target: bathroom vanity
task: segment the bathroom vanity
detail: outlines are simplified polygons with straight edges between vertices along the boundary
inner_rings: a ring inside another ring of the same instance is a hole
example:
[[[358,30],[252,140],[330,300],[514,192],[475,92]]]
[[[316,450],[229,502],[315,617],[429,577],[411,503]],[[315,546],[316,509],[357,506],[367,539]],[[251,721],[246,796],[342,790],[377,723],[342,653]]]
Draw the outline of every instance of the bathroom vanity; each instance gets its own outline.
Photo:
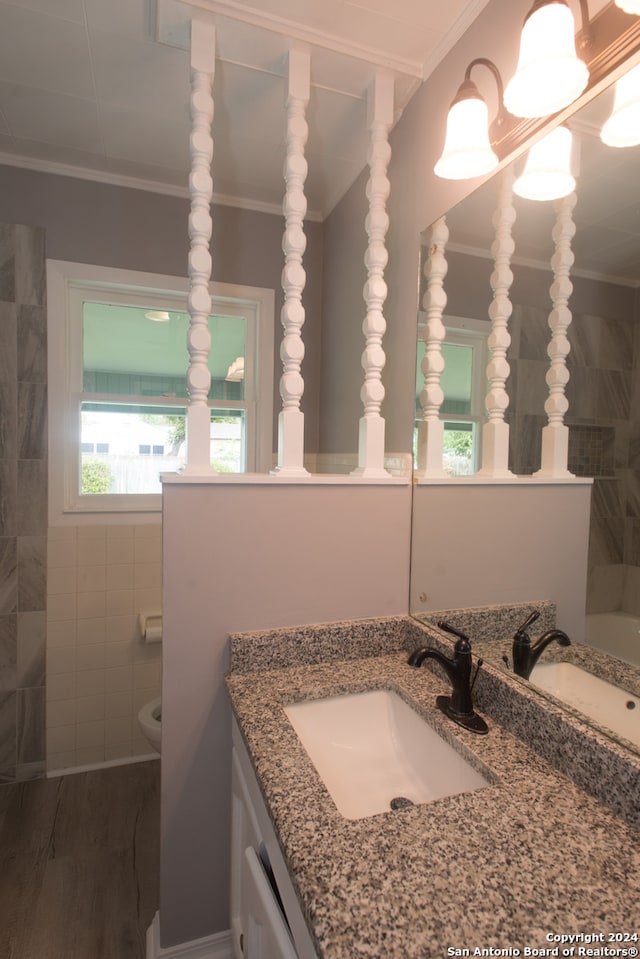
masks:
[[[411,959],[474,954],[474,950],[511,949],[510,955],[563,955],[562,947],[595,948],[638,949],[640,886],[640,759],[491,666],[482,667],[473,696],[490,729],[485,737],[456,726],[435,707],[436,697],[451,690],[447,681],[435,668],[411,669],[406,655],[418,646],[439,644],[450,653],[446,638],[409,618],[388,619],[239,635],[231,637],[231,671],[226,681],[234,713],[234,797],[232,915],[235,954],[256,957]],[[292,703],[378,689],[393,690],[485,777],[480,788],[362,818],[346,819],[338,809],[283,710]],[[267,856],[291,930],[290,935],[267,879]],[[543,757],[538,745],[543,739],[549,745]],[[529,742],[527,726],[536,725]],[[604,939],[585,941],[598,932]]]

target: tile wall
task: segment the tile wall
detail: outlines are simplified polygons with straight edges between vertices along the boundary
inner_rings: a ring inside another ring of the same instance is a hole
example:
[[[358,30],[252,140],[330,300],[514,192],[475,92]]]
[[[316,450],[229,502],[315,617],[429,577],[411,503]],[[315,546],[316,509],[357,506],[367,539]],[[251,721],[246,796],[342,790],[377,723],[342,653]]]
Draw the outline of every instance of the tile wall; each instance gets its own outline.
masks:
[[[152,751],[138,729],[137,712],[143,704],[160,695],[162,644],[143,644],[138,631],[138,613],[161,611],[161,526],[152,524],[140,526],[61,527],[49,529],[48,557],[47,652],[47,769],[54,770],[148,754]]]
[[[640,616],[640,337],[633,315],[603,316],[576,314],[567,333],[572,348],[567,360],[570,376],[566,394],[570,404],[566,421],[570,428],[570,468],[575,474],[595,476],[592,498],[589,553],[588,613],[622,609]],[[533,473],[540,465],[541,432],[546,420],[541,399],[548,395],[545,379],[548,363],[546,348],[549,337],[547,313],[544,309],[515,305],[510,325],[512,342],[508,357],[512,372],[506,385],[510,396],[510,468],[517,473]]]
[[[46,335],[45,231],[25,226],[0,224],[0,783],[42,776],[45,768],[45,678],[47,504],[47,368]]]

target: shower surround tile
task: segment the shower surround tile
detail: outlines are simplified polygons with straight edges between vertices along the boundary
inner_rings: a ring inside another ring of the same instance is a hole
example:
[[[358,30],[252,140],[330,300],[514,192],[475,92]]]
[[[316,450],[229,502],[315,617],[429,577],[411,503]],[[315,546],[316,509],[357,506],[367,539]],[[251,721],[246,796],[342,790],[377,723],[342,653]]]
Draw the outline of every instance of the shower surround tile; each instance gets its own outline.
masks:
[[[0,777],[4,782],[43,775],[45,762],[45,704],[47,476],[47,389],[45,231],[27,226],[0,224],[0,402],[2,410],[0,425]]]

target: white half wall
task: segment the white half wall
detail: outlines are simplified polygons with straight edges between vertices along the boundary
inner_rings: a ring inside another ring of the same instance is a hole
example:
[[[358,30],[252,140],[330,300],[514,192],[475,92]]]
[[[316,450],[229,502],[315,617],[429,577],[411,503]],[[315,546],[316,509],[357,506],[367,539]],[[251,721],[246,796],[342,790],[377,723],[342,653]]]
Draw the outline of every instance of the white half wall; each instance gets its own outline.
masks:
[[[163,673],[160,918],[162,948],[196,939],[229,929],[230,765],[230,709],[223,681],[228,664],[228,637],[231,632],[407,613],[408,604],[411,485],[367,486],[349,481],[343,485],[287,484],[243,485],[216,481],[208,484],[166,483],[163,494]]]

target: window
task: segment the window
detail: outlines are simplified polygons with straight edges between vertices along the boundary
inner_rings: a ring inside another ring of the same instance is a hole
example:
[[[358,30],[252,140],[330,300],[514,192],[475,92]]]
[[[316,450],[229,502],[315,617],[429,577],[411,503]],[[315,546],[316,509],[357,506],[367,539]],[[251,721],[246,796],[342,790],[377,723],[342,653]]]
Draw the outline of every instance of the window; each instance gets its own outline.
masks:
[[[444,422],[443,451],[443,468],[452,476],[474,474],[479,468],[481,453],[481,425],[484,420],[484,404],[486,392],[487,340],[490,329],[488,323],[461,318],[447,317],[442,319],[446,329],[446,335],[441,348],[445,366],[440,378],[440,384],[444,394],[444,399],[440,409],[440,417]],[[416,388],[416,428],[414,432],[414,461],[417,453],[417,423],[421,417],[420,393],[425,383],[421,365],[426,349],[426,342],[421,337],[418,341]],[[421,313],[421,322],[425,319]]]
[[[160,509],[160,473],[177,471],[185,464],[189,317],[186,308],[187,280],[48,261],[48,288],[50,340],[50,483],[52,516],[77,512],[144,511]],[[272,464],[273,291],[216,284],[212,287],[213,311],[209,318],[211,386],[207,397],[211,413],[211,463],[219,472],[266,471]]]

